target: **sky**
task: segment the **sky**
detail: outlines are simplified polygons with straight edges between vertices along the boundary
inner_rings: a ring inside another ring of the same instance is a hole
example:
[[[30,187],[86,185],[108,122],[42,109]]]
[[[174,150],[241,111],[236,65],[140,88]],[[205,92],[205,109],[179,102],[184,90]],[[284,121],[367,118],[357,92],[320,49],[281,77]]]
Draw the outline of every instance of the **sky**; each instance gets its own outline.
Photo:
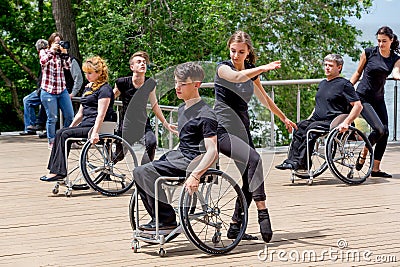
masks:
[[[399,18],[400,8],[400,0],[373,0],[373,6],[369,9],[369,13],[363,14],[361,19],[354,18],[350,18],[350,22],[356,26],[361,30],[372,27],[378,28],[385,25],[391,27],[398,36],[400,35],[400,22]],[[375,36],[370,37],[364,36],[362,37],[373,41],[375,40]]]
[[[365,41],[372,41],[376,46],[376,39],[375,34],[378,29],[382,26],[389,26],[399,38],[400,36],[400,0],[374,0],[373,4],[368,13],[363,14],[361,19],[354,18],[350,18],[349,21],[360,30],[363,32],[359,39]],[[343,69],[343,74],[347,79],[353,74],[357,67],[358,62],[354,62],[347,56],[344,57],[345,63]]]

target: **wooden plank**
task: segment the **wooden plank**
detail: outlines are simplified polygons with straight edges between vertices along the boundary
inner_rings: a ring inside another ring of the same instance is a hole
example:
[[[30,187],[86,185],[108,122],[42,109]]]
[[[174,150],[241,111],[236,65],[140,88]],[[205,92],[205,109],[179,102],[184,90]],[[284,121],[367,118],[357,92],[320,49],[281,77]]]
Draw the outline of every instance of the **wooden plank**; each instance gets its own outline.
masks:
[[[157,255],[157,246],[143,243],[139,253],[133,253],[130,247],[132,235],[128,213],[130,193],[117,197],[106,197],[92,191],[73,191],[72,198],[65,198],[61,189],[59,195],[54,196],[51,192],[53,184],[39,181],[39,177],[47,173],[46,168],[49,152],[45,141],[31,136],[0,136],[1,149],[0,154],[1,163],[0,196],[0,266],[164,266],[168,265],[179,266],[283,266],[294,263],[300,266],[364,266],[369,265],[398,266],[400,259],[400,235],[398,231],[400,227],[400,198],[399,194],[400,176],[398,161],[400,154],[400,143],[390,143],[382,163],[383,169],[395,175],[392,179],[370,178],[363,184],[358,186],[348,186],[333,177],[328,171],[316,179],[313,186],[307,186],[305,181],[297,180],[292,185],[289,171],[280,171],[272,168],[285,158],[284,148],[275,153],[264,149],[262,153],[264,169],[267,174],[265,185],[274,234],[272,242],[267,246],[269,251],[287,253],[285,259],[279,259],[275,253],[273,260],[269,258],[264,261],[258,257],[260,252],[265,253],[265,244],[261,241],[244,241],[231,253],[217,257],[204,254],[190,243],[183,234],[170,243],[166,244],[167,257],[161,258]],[[332,260],[326,256],[322,259],[321,254],[323,250],[336,249],[342,253],[371,251],[372,255],[371,261],[351,258]],[[256,209],[253,203],[250,207],[249,225],[247,232],[259,236]],[[233,162],[221,155],[221,169],[240,180],[239,174]],[[317,260],[288,258],[289,253],[301,253],[313,250],[320,256]],[[377,256],[384,256],[391,261],[383,264],[377,261]],[[348,246],[340,251],[337,240],[341,240]]]

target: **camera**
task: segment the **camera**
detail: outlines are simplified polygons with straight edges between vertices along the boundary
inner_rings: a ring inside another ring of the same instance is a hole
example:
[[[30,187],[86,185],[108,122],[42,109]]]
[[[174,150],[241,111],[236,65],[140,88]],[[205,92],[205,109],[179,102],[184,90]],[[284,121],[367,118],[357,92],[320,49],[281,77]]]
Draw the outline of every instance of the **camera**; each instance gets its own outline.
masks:
[[[69,49],[70,47],[70,42],[68,41],[61,41],[60,40],[59,45],[65,49]]]

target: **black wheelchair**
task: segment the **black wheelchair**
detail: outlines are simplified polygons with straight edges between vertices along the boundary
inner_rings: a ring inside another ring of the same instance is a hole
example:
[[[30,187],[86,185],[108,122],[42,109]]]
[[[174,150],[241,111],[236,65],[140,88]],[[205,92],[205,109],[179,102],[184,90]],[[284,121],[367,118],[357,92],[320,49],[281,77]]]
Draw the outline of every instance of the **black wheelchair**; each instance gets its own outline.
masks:
[[[157,200],[159,194],[157,188],[161,182],[161,188],[165,191],[168,201],[175,209],[179,222],[176,228],[172,230],[163,230],[159,229],[158,208],[158,201],[155,202],[156,219],[156,227],[155,231],[145,231],[138,229],[138,226],[144,223],[148,223],[151,219],[143,205],[137,190],[134,191],[130,200],[129,211],[130,220],[133,231],[132,249],[136,254],[140,247],[139,241],[143,241],[147,243],[159,245],[159,256],[165,256],[166,252],[164,248],[164,244],[176,238],[179,234],[183,232],[191,243],[199,249],[208,254],[224,254],[235,248],[241,240],[246,229],[248,217],[247,204],[240,186],[227,174],[217,169],[208,169],[205,174],[201,177],[198,191],[191,195],[186,191],[183,185],[186,177],[159,177],[155,183],[155,199]],[[237,202],[242,211],[242,223],[239,235],[234,239],[227,239],[227,231],[230,225],[232,215],[234,211]],[[180,194],[175,192],[181,187]]]
[[[63,181],[57,182],[52,191],[54,194],[58,194],[60,185],[66,187],[65,195],[70,198],[73,190],[85,190],[91,188],[106,196],[116,196],[124,193],[132,187],[134,183],[133,174],[133,169],[139,165],[134,151],[131,145],[119,136],[114,134],[116,122],[103,122],[102,126],[99,132],[100,142],[93,144],[86,138],[68,138],[65,142],[65,146],[66,164],[68,172],[66,177]],[[67,149],[68,144],[71,148],[68,156]]]
[[[316,134],[320,135],[316,142],[312,151],[307,147],[307,170],[293,170],[291,180],[294,184],[295,177],[307,179],[307,185],[312,185],[314,178],[320,175],[329,168],[332,174],[343,182],[350,185],[362,184],[370,176],[373,166],[373,149],[368,139],[364,133],[353,126],[349,126],[348,131],[342,133],[336,128],[348,115],[343,113],[333,120],[328,131],[317,129],[308,130],[306,139],[308,144],[311,134]],[[358,158],[365,146],[369,150],[364,164],[361,169],[357,169],[356,165]]]

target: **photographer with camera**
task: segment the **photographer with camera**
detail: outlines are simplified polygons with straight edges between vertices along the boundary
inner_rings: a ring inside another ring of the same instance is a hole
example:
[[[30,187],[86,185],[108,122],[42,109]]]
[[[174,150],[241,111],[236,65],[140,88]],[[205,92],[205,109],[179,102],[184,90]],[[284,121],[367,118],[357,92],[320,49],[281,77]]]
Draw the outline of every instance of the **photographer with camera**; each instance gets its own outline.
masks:
[[[72,103],[71,99],[66,86],[66,81],[64,73],[64,69],[70,70],[71,64],[71,57],[67,54],[66,43],[61,41],[63,39],[60,33],[56,32],[51,34],[48,40],[48,48],[39,51],[40,61],[42,73],[40,98],[43,105],[45,107],[47,118],[46,126],[49,149],[51,149],[53,145],[56,131],[56,125],[58,118],[58,110],[61,109],[64,119],[64,127],[68,127],[72,122],[74,115]]]

